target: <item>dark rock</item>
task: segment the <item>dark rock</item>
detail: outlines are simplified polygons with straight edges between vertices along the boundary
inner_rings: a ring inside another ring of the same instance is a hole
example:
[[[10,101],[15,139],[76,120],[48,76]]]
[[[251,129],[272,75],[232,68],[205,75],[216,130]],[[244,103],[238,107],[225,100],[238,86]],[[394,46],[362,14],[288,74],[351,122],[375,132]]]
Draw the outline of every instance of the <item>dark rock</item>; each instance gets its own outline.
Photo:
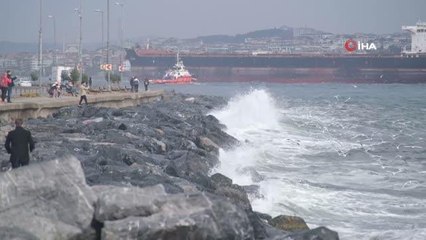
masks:
[[[122,161],[129,166],[133,164],[134,163],[132,159],[126,154],[123,158]]]
[[[292,232],[296,232],[305,230],[309,230],[309,228],[305,222],[302,218],[296,216],[292,216],[280,215],[270,220],[269,223],[270,225],[282,230]]]
[[[231,179],[227,177],[222,174],[218,173],[215,173],[210,177],[215,185],[222,186],[231,186],[232,184],[232,179]]]
[[[213,152],[212,151],[218,154],[219,150],[219,146],[214,142],[208,138],[206,137],[204,137],[200,136],[202,137],[197,137],[196,142],[195,142],[197,146],[209,152]]]
[[[338,236],[337,232],[331,230],[325,227],[319,227],[314,229],[288,235],[284,238],[275,238],[273,239],[296,240],[339,240],[339,236]]]
[[[145,142],[145,146],[147,150],[148,150],[152,153],[158,154],[161,153],[165,153],[167,149],[167,147],[165,143],[154,138],[151,138]]]
[[[237,205],[242,207],[243,209],[251,211],[251,205],[247,194],[241,186],[234,184],[230,185],[232,186],[217,186],[215,191],[213,192],[216,194],[227,197],[230,201]]]
[[[121,116],[125,115],[124,114],[123,110],[119,109],[117,110],[113,110],[111,114],[111,115],[116,117]]]
[[[164,169],[165,173],[166,173],[171,176],[178,177],[179,177],[177,170],[172,166],[168,165],[170,166],[166,166],[165,171]]]
[[[125,124],[121,123],[118,128],[120,130],[124,130],[122,131],[127,130],[127,126]]]
[[[248,209],[247,208],[246,213],[253,228],[254,232],[255,239],[264,239],[268,237],[269,236],[267,230],[265,226],[265,223],[261,220],[259,216],[252,211]]]
[[[253,212],[259,216],[259,218],[267,222],[273,219],[272,218],[269,214],[268,214],[257,212]]]
[[[177,171],[180,177],[189,178],[196,175],[201,174],[207,176],[211,168],[218,164],[218,160],[217,156],[209,154],[209,153],[201,151],[187,151],[182,155],[173,159],[169,164],[174,167]]]
[[[69,128],[68,129],[64,129],[63,132],[64,133],[75,133],[80,132],[78,130]]]

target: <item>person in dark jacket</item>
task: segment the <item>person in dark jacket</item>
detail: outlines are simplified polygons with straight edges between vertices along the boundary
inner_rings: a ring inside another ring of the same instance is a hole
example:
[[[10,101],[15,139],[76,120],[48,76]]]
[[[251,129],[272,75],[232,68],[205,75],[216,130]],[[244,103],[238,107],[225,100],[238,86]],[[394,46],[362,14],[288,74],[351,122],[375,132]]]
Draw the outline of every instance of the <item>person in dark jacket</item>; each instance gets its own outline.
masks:
[[[130,81],[131,92],[134,92],[134,78],[136,77],[132,77],[131,76]]]
[[[29,165],[29,152],[33,152],[35,145],[31,135],[31,132],[27,130],[22,127],[23,122],[22,119],[16,119],[15,122],[16,128],[8,133],[6,138],[5,147],[8,153],[11,154],[10,159],[11,165],[12,163],[12,168],[17,168],[21,166]]]
[[[144,82],[145,91],[148,91],[149,81],[149,80],[150,79],[146,78],[145,77]]]

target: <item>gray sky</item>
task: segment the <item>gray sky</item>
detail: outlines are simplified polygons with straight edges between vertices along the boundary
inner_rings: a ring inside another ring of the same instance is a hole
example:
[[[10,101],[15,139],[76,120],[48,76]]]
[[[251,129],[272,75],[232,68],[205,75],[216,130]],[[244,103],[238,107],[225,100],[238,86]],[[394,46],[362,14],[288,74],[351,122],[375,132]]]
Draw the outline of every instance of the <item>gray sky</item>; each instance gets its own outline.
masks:
[[[124,30],[125,38],[139,38],[145,36],[154,36],[188,38],[199,36],[217,34],[228,34],[232,35],[262,29],[277,27],[284,25],[295,27],[307,26],[334,33],[352,33],[356,32],[377,33],[391,33],[400,31],[402,25],[413,25],[419,20],[426,21],[426,0],[117,0],[124,4],[123,13]],[[39,26],[39,0],[0,0],[0,40],[19,42],[37,42]],[[53,42],[53,20],[46,17],[53,14],[56,18],[57,37],[58,41],[77,42],[79,37],[79,19],[74,9],[79,7],[80,0],[43,0],[43,36],[44,42]],[[106,6],[107,0],[83,0],[83,42],[101,42],[101,15],[93,10],[101,8],[104,12],[106,30]],[[115,4],[115,0],[110,0],[110,37],[111,41],[118,41],[119,31],[120,7]]]

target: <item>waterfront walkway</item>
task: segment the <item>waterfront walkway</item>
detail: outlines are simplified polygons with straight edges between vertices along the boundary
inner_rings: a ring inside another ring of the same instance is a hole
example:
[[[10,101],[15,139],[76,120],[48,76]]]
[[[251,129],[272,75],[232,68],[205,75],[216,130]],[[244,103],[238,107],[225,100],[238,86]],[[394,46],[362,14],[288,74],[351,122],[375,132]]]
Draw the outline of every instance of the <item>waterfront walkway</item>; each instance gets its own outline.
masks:
[[[47,117],[60,108],[70,106],[77,106],[81,96],[62,96],[58,98],[54,98],[43,96],[38,97],[12,97],[12,103],[0,103],[0,122],[9,121],[18,118],[22,118],[26,119],[28,118]],[[161,99],[165,91],[159,90],[157,91],[151,91],[135,93],[121,91],[117,92],[95,92],[87,95],[89,105],[95,105],[101,107],[117,108],[135,106],[142,103]]]

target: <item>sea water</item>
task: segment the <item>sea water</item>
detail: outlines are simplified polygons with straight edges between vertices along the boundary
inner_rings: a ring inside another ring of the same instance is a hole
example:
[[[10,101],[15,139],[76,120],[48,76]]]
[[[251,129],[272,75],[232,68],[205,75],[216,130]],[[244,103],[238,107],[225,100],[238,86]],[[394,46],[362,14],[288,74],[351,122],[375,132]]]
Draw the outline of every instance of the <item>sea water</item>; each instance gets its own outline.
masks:
[[[384,85],[364,84],[360,85],[342,84],[308,84],[304,85],[290,84],[228,83],[204,83],[192,85],[168,86],[154,86],[158,88],[174,89],[179,92],[225,96],[230,99],[227,105],[210,113],[227,126],[227,132],[241,141],[241,145],[232,150],[220,152],[220,166],[214,170],[232,178],[235,183],[242,185],[259,185],[259,193],[250,197],[254,210],[276,216],[282,214],[299,216],[305,219],[310,227],[326,226],[338,232],[341,239],[410,239],[421,240],[426,238],[426,85],[404,85],[398,84]]]

